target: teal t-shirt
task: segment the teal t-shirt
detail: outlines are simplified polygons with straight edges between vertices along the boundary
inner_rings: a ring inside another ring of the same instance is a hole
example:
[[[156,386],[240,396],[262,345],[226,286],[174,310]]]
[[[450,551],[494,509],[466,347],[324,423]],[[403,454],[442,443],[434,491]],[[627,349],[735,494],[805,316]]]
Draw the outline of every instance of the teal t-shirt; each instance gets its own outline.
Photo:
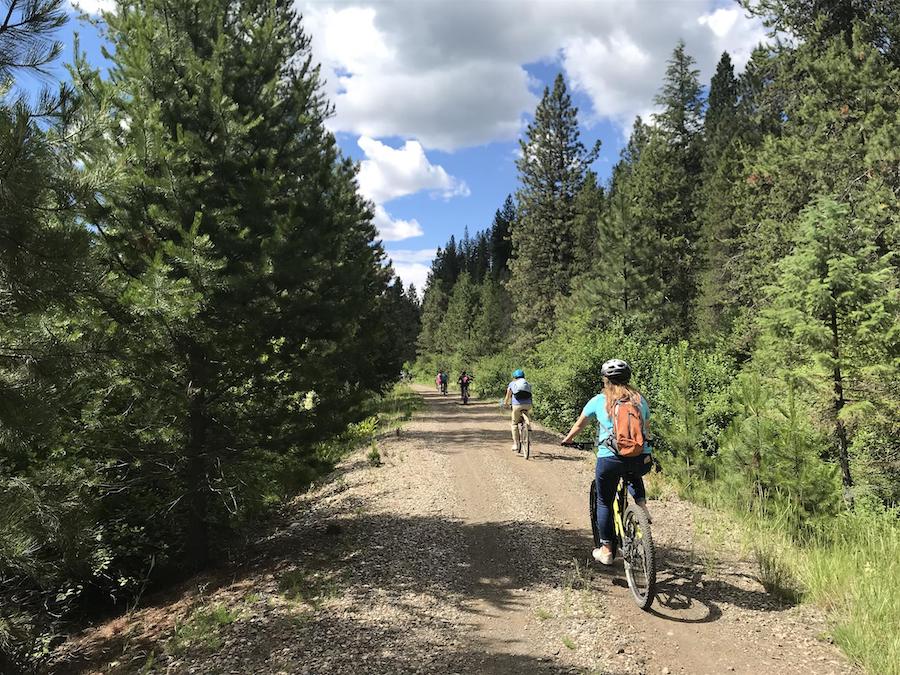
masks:
[[[598,422],[597,449],[597,457],[614,457],[615,453],[605,445],[605,441],[612,432],[613,423],[606,411],[606,400],[605,395],[601,393],[589,400],[582,410],[582,415],[595,418]],[[641,411],[646,425],[650,418],[650,411],[646,399],[641,395]],[[648,454],[652,451],[649,443],[645,442],[643,454]]]

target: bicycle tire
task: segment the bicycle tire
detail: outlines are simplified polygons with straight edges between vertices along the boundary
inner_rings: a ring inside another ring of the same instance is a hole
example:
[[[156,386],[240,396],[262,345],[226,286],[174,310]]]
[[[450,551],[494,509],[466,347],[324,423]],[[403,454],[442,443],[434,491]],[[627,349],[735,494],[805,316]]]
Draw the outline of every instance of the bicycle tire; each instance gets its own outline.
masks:
[[[591,483],[589,490],[589,517],[591,526],[594,548],[599,548],[601,544],[596,514],[597,512],[597,499],[596,482],[594,479]]]
[[[527,461],[530,457],[531,451],[530,429],[528,424],[523,422],[521,426],[522,428],[522,443],[524,451],[524,457]]]
[[[624,535],[622,547],[626,576],[629,588],[635,601],[642,610],[648,610],[655,598],[656,590],[656,551],[653,541],[649,517],[643,508],[634,504],[628,504],[623,515],[623,525]]]

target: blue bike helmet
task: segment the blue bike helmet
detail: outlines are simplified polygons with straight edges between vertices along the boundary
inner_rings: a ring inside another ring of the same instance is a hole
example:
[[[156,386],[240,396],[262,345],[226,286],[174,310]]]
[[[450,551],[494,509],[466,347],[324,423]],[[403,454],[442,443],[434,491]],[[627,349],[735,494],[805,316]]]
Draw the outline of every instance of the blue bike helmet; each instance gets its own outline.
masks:
[[[516,369],[512,374],[513,379],[524,378],[525,374],[523,370],[521,369]]]

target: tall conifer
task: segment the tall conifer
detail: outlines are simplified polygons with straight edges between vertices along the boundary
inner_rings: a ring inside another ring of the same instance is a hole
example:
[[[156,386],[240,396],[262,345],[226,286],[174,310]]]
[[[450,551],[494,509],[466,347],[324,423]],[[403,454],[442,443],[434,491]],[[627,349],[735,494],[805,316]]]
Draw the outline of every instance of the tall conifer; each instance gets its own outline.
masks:
[[[599,151],[599,142],[589,151],[581,142],[577,119],[577,108],[573,106],[563,78],[559,73],[552,88],[546,88],[535,113],[535,120],[528,126],[524,139],[520,141],[522,156],[517,162],[521,184],[517,196],[518,209],[516,224],[512,232],[513,254],[509,287],[514,301],[517,322],[529,336],[530,340],[549,333],[552,328],[555,301],[569,292],[571,280],[575,273],[576,241],[574,227],[576,198]]]

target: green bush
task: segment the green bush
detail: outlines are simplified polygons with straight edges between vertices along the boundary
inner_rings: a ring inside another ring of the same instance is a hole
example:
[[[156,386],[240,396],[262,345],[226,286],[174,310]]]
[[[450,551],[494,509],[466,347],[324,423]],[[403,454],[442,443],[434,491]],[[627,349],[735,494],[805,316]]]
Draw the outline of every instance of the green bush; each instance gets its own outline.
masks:
[[[510,351],[504,351],[497,354],[480,359],[474,366],[473,372],[476,377],[473,389],[480,398],[486,399],[503,397],[511,378],[511,373],[517,368],[527,368],[523,358]],[[530,373],[526,373],[530,382]]]

